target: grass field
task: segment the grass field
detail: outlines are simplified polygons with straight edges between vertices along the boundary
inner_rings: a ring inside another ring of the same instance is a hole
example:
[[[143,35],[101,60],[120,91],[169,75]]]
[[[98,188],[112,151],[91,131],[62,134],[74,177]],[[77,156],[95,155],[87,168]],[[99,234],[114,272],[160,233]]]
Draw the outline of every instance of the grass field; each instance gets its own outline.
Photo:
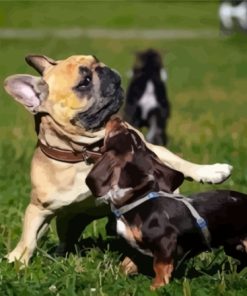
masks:
[[[122,74],[124,88],[127,84],[126,72],[130,69],[133,59],[133,51],[153,46],[165,53],[165,63],[169,74],[168,85],[169,96],[172,106],[172,116],[169,123],[168,132],[170,136],[169,149],[192,161],[200,163],[228,162],[234,166],[233,176],[222,185],[214,186],[185,182],[181,189],[184,194],[212,188],[232,188],[246,192],[247,174],[247,140],[246,136],[247,124],[246,108],[247,80],[247,44],[245,36],[234,36],[230,38],[155,40],[116,40],[100,38],[63,39],[0,39],[0,78],[1,84],[6,76],[16,73],[34,73],[24,62],[24,56],[29,53],[40,53],[58,59],[75,54],[94,54],[107,64],[117,69]],[[210,254],[203,254],[193,260],[183,263],[181,269],[176,271],[174,279],[170,285],[156,292],[149,292],[150,278],[146,276],[126,277],[119,270],[120,253],[107,250],[103,252],[97,247],[88,249],[85,256],[72,255],[67,258],[55,258],[49,251],[58,243],[55,228],[52,224],[49,234],[40,242],[39,247],[29,267],[21,271],[18,262],[11,266],[1,258],[14,247],[20,236],[23,213],[29,199],[29,167],[35,140],[32,117],[8,96],[1,86],[0,91],[0,256],[0,295],[148,295],[165,295],[204,296],[208,295],[245,296],[247,292],[247,268],[240,273],[236,273],[236,262],[225,256],[221,250]],[[159,29],[174,28],[195,30],[200,29],[218,29],[217,10],[217,2],[180,2],[175,4],[162,2],[148,3],[124,1],[108,2],[23,2],[0,2],[0,28],[72,28],[76,27],[99,28],[154,28]],[[84,233],[84,237],[97,237],[100,233],[105,238],[105,219],[93,222]]]

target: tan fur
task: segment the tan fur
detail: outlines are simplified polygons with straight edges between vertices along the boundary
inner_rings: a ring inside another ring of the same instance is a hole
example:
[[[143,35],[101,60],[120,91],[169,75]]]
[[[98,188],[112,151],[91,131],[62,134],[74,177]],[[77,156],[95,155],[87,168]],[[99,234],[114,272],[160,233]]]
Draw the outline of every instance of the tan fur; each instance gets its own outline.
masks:
[[[139,228],[135,226],[136,227],[131,227],[132,234],[134,239],[138,242],[141,242],[142,240],[142,233],[140,229],[142,227],[139,227]]]
[[[164,260],[162,261],[154,259],[154,266],[153,266],[155,273],[155,278],[150,288],[152,289],[150,290],[155,290],[160,287],[161,287],[169,283],[174,268],[172,260]]]
[[[37,241],[43,234],[54,216],[58,216],[58,232],[61,245],[66,244],[68,239],[66,232],[70,233],[69,222],[76,213],[83,213],[97,217],[107,214],[108,208],[95,206],[95,201],[85,183],[85,179],[92,167],[84,162],[76,163],[66,163],[53,160],[44,155],[40,148],[36,148],[33,156],[31,168],[31,180],[32,186],[31,201],[26,210],[23,225],[23,230],[21,238],[15,249],[7,255],[9,262],[19,260],[23,263],[27,264],[37,245]],[[44,68],[43,77],[49,88],[48,96],[44,99],[39,107],[39,112],[46,112],[50,114],[43,117],[40,126],[39,138],[42,143],[49,146],[74,151],[80,151],[82,144],[91,144],[104,137],[105,131],[103,127],[97,131],[87,131],[82,127],[71,124],[71,120],[79,110],[88,110],[94,101],[86,98],[79,98],[72,89],[78,82],[78,66],[88,66],[93,72],[94,88],[96,93],[100,86],[100,82],[94,71],[95,67],[103,64],[98,62],[91,56],[73,56],[67,59],[50,63],[50,60],[39,55],[35,62],[40,70]],[[200,181],[213,182],[220,182],[229,176],[231,169],[229,165],[202,166],[185,161],[164,148],[147,144],[168,166],[180,171],[190,178]],[[15,93],[11,87],[11,83],[15,77],[11,77],[5,81],[5,89],[15,98]],[[133,236],[140,239],[140,233],[135,231]],[[36,82],[40,78],[29,76]]]
[[[131,275],[139,273],[138,272],[138,268],[136,264],[134,263],[133,262],[129,257],[125,257],[123,261],[121,262],[120,267],[123,273],[127,275]]]
[[[128,224],[123,221],[125,225],[125,237],[130,243],[131,245],[131,243],[140,242],[142,241],[142,233],[140,229],[140,226],[139,228],[135,226],[133,227],[129,226]]]
[[[242,240],[242,243],[245,249],[245,252],[247,252],[247,239],[243,239],[245,240]]]
[[[72,91],[72,87],[78,82],[78,67],[82,65],[91,69],[94,70],[96,66],[103,65],[105,64],[101,63],[97,63],[92,56],[74,56],[62,61],[58,61],[57,65],[48,67],[43,74],[43,78],[49,86],[49,95],[42,106],[42,109],[49,112],[57,122],[63,126],[69,132],[77,134],[82,134],[83,130],[82,128],[77,128],[71,125],[70,121],[75,115],[79,111],[84,111],[91,107],[92,101],[90,105],[87,100],[80,98]],[[94,72],[94,87],[99,86],[99,81]]]

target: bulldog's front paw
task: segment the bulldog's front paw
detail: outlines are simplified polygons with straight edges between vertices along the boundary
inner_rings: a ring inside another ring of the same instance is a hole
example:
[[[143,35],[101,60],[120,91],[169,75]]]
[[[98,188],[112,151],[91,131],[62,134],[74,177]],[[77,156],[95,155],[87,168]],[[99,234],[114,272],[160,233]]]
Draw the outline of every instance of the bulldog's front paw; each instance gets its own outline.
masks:
[[[196,171],[196,173],[195,180],[202,183],[207,183],[218,184],[223,182],[228,178],[230,177],[233,167],[230,165],[226,164],[222,164],[216,163],[217,164],[209,165],[201,165]]]
[[[11,252],[5,256],[5,257],[9,263],[14,263],[12,262],[18,261],[23,267],[28,265],[29,259],[29,258],[24,250],[24,252],[18,252],[14,250],[14,251]]]

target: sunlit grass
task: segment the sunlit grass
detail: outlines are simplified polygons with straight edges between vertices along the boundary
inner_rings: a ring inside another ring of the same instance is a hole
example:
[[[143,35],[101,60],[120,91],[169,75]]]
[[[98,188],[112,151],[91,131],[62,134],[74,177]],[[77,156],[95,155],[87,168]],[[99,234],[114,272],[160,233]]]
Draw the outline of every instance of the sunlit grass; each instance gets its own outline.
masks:
[[[0,82],[7,76],[17,73],[28,73],[38,75],[24,63],[24,56],[30,53],[39,53],[59,59],[75,54],[94,54],[103,61],[118,70],[122,75],[124,88],[127,84],[126,72],[130,69],[135,51],[149,47],[159,48],[165,55],[165,62],[168,72],[168,91],[172,109],[172,115],[168,125],[169,148],[185,158],[200,163],[228,162],[234,166],[233,176],[222,185],[214,186],[185,182],[181,189],[184,194],[212,188],[230,188],[246,192],[247,176],[247,139],[246,135],[247,125],[246,107],[247,85],[247,44],[245,38],[235,37],[230,39],[188,40],[163,40],[149,41],[93,39],[88,38],[65,40],[0,40]],[[146,276],[126,277],[119,271],[120,253],[107,250],[103,251],[96,247],[87,250],[85,257],[73,254],[67,258],[56,258],[52,251],[57,242],[57,236],[53,222],[49,234],[41,241],[30,266],[22,271],[18,263],[10,265],[0,258],[0,295],[141,295],[163,295],[206,296],[210,295],[245,296],[247,288],[246,269],[239,274],[236,273],[236,262],[226,257],[222,251],[211,254],[204,253],[195,259],[182,264],[181,269],[175,272],[175,278],[169,286],[155,293],[149,292],[150,278]],[[11,14],[8,4],[0,3],[0,26],[25,27],[74,26],[78,24],[89,27],[138,27],[217,28],[217,5],[213,3],[202,6],[182,4],[184,13],[176,18],[178,8],[170,4],[162,10],[156,5],[152,6],[152,14],[156,15],[156,22],[148,20],[148,14],[142,13],[150,10],[150,4],[136,4],[132,7],[124,3],[115,6],[116,18],[109,8],[110,3],[96,11],[92,4],[87,4],[84,12],[79,11],[79,3],[63,4],[68,9],[66,13],[60,9],[53,14],[58,2],[53,2],[50,10],[46,12],[46,22],[42,19],[47,4],[39,2],[30,4],[21,2],[14,5],[15,14]],[[1,258],[14,247],[20,236],[24,210],[29,201],[30,183],[29,171],[32,154],[36,141],[32,116],[8,96],[1,87],[0,92],[0,252]],[[84,233],[85,238],[101,236],[105,237],[105,218],[91,224]],[[98,22],[92,22],[97,14]]]

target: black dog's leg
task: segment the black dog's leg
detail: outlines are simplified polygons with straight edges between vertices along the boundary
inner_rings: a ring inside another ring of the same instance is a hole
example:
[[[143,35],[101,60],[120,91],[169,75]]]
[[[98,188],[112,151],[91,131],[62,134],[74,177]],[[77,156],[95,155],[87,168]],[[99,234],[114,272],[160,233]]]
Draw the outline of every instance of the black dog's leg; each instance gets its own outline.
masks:
[[[167,131],[166,124],[168,123],[164,122],[164,125],[160,132],[161,132],[161,136],[160,134],[161,139],[161,143],[163,144],[160,144],[166,146],[168,141]]]
[[[170,110],[165,109],[167,110],[159,110],[159,113],[157,117],[158,126],[160,127],[160,135],[161,141],[160,145],[167,145],[168,140],[167,131],[167,126]]]
[[[240,261],[240,263],[237,268],[238,273],[240,271],[247,266],[247,255],[246,251],[245,246],[241,244],[241,242],[238,243],[240,244],[228,244],[224,246],[225,253],[229,256],[230,256]]]
[[[144,123],[142,119],[142,111],[140,107],[138,106],[134,107],[136,108],[134,114],[133,112],[132,120],[131,118],[130,122],[134,127],[138,128],[142,128],[144,125]]]
[[[163,134],[163,127],[159,127],[157,118],[155,114],[152,114],[149,118],[148,122],[149,128],[146,137],[147,141],[153,144],[158,145],[163,145],[162,132]]]
[[[148,128],[149,126],[148,132],[146,136],[147,141],[156,145],[160,145],[162,146],[167,144],[167,136],[166,132],[167,118],[166,111],[159,108],[156,108],[151,111],[148,116]]]

